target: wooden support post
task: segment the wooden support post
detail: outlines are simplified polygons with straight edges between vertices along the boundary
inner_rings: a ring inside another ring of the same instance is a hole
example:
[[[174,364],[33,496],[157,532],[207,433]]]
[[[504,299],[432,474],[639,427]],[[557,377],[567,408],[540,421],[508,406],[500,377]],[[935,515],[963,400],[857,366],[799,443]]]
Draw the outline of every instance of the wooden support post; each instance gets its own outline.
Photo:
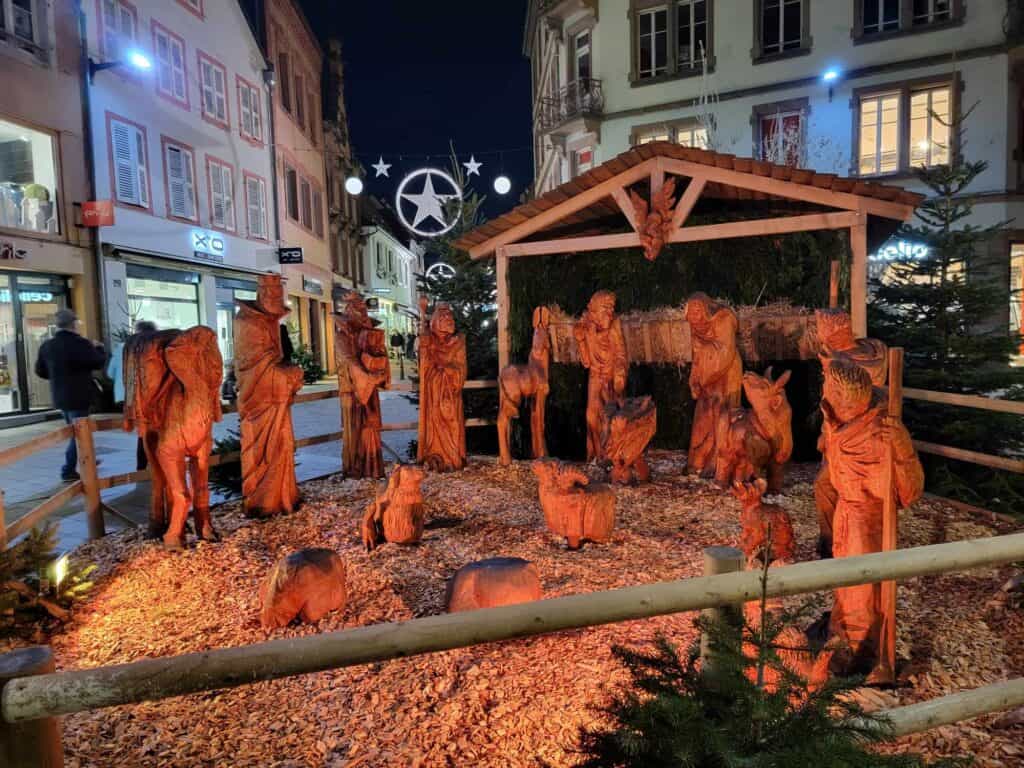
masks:
[[[664,169],[660,163],[657,163],[651,171],[650,178],[650,199],[652,202],[660,191],[664,183],[665,174]]]
[[[881,608],[883,616],[881,647],[881,661],[883,669],[895,681],[896,663],[895,647],[896,635],[896,597],[897,585],[895,581],[886,581],[881,584]],[[896,551],[898,545],[898,504],[894,460],[891,446],[887,446],[886,475],[886,486],[887,491],[883,506],[882,552]],[[902,419],[903,348],[895,347],[888,350],[888,416],[898,419]]]
[[[732,547],[720,546],[704,548],[704,576],[711,576],[742,571],[744,567],[744,556],[740,550]],[[713,673],[714,661],[710,646],[710,639],[705,632],[701,635],[701,657],[704,673]],[[702,611],[703,618],[709,622],[720,622],[728,620],[729,608],[707,608]]]
[[[840,261],[837,259],[830,262],[830,275],[829,300],[828,307],[834,309],[839,307],[839,295]]]
[[[41,719],[11,724],[0,718],[0,759],[0,764],[8,768],[60,768],[64,765],[59,720],[55,717],[46,717]],[[11,679],[52,673],[56,670],[52,650],[46,646],[34,646],[13,651],[0,656],[0,693]]]
[[[4,551],[7,547],[8,542],[5,515],[5,503],[4,492],[0,489],[0,552]]]
[[[76,419],[73,425],[78,455],[78,465],[84,492],[88,522],[89,536],[91,540],[105,536],[105,530],[93,435],[94,424],[89,417]]]
[[[866,314],[867,292],[867,229],[864,214],[859,214],[860,222],[850,228],[851,262],[850,291],[850,313],[854,334],[858,338],[867,337],[867,318]]]
[[[509,308],[508,279],[508,256],[505,247],[499,247],[496,252],[497,324],[499,364],[499,371],[510,363],[510,344],[508,328]]]

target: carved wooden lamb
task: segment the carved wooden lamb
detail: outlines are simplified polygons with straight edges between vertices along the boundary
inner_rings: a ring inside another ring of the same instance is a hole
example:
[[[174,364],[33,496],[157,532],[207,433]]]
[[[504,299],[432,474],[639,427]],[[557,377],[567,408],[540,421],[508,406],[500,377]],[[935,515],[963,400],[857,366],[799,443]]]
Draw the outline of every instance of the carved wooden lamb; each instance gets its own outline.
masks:
[[[547,526],[551,531],[566,538],[569,549],[578,549],[583,541],[603,542],[609,539],[614,525],[615,494],[611,488],[604,484],[590,484],[589,479],[580,469],[563,464],[556,460],[544,459],[533,462],[533,469],[539,480],[540,501]]]

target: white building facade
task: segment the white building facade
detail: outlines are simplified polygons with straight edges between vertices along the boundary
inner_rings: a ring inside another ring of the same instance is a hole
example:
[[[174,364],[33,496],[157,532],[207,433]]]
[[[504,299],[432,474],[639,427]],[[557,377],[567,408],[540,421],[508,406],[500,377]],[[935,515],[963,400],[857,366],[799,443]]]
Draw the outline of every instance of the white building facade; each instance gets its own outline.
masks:
[[[254,298],[257,274],[279,270],[273,226],[273,181],[264,57],[236,0],[97,0],[86,3],[89,55],[96,62],[123,62],[95,73],[90,88],[93,142],[99,200],[113,200],[115,223],[99,230],[103,245],[101,284],[108,337],[115,337],[140,319],[154,321],[160,329],[203,324],[216,329],[225,362],[233,358],[233,309],[236,298]],[[140,52],[152,65],[146,70],[130,65]]]
[[[423,250],[414,240],[403,241],[394,233],[400,230],[378,224],[362,226],[363,244],[363,271],[366,276],[366,287],[361,290],[367,297],[371,317],[377,319],[389,338],[396,332],[405,335],[416,332],[419,313],[418,305],[417,274],[423,274]]]
[[[1015,229],[989,246],[1004,265],[1009,299],[1005,307],[1010,328],[1020,328],[1024,262],[1024,155],[1021,85],[1021,2],[1000,0],[530,0],[523,50],[531,60],[534,91],[535,192],[539,195],[640,143],[659,139],[850,176],[860,176],[926,193],[911,173],[914,165],[947,163],[951,151],[963,151],[969,160],[987,160],[988,166],[969,191],[978,198],[970,224],[982,225],[1015,219]],[[951,137],[947,122],[968,113],[963,148]]]

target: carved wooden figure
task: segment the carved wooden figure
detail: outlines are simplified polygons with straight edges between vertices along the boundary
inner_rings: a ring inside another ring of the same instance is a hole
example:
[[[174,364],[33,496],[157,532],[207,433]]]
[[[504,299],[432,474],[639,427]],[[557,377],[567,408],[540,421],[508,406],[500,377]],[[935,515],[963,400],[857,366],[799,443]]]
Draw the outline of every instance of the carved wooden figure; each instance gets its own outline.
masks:
[[[346,295],[343,313],[335,315],[335,343],[343,432],[342,448],[343,452],[342,472],[349,478],[384,477],[381,433],[382,424],[379,389],[389,387],[391,369],[384,342],[384,333],[375,327],[376,322],[369,317],[366,304],[361,296],[353,291]]]
[[[782,489],[785,465],[791,456],[793,444],[791,424],[792,414],[784,388],[791,372],[786,371],[776,380],[772,382],[770,366],[763,377],[749,371],[743,375],[743,389],[752,407],[721,412],[719,419],[716,440],[717,446],[716,481],[725,487],[736,481],[747,481],[766,472],[768,492],[777,493]]]
[[[633,204],[637,220],[637,229],[645,257],[649,261],[655,260],[668,240],[671,231],[674,211],[674,195],[676,182],[675,178],[670,178],[664,182],[659,190],[653,193],[650,205],[634,191],[630,191],[630,198]]]
[[[249,516],[263,517],[291,511],[297,508],[300,498],[296,480],[294,459],[295,443],[291,417],[291,405],[303,382],[302,367],[284,361],[279,324],[289,311],[284,301],[283,277],[276,274],[260,275],[256,301],[238,301],[239,310],[234,320],[235,356],[234,360],[238,385],[238,409],[241,430],[244,509]]]
[[[923,493],[924,475],[909,433],[899,419],[890,417],[884,392],[873,388],[870,375],[861,366],[846,360],[833,360],[826,369],[822,405],[824,417],[823,439],[829,477],[838,497],[834,521],[834,556],[843,557],[882,551],[883,507],[887,493],[893,493],[898,507],[907,507]],[[882,617],[880,611],[880,584],[838,588],[829,629],[846,646],[836,654],[843,657],[839,671],[867,673],[874,670],[879,661]],[[891,454],[894,484],[890,486],[886,464]]]
[[[607,405],[606,433],[604,438],[605,454],[611,465],[610,477],[613,483],[626,484],[649,481],[650,469],[644,457],[644,453],[657,428],[657,411],[652,397],[646,396],[638,398],[630,398]]]
[[[264,629],[285,627],[297,618],[308,623],[316,622],[331,611],[343,609],[347,601],[346,571],[344,563],[338,554],[331,550],[322,548],[310,548],[295,552],[281,559],[275,564],[262,585],[260,593],[261,607],[260,621]]]
[[[531,431],[532,457],[536,459],[546,455],[545,426],[545,408],[549,387],[549,369],[551,346],[549,333],[550,311],[545,307],[537,307],[533,314],[533,339],[528,363],[508,365],[499,372],[500,405],[497,425],[499,438],[500,464],[508,466],[511,462],[511,454],[509,430],[510,420],[519,417],[519,409],[524,400],[531,399]]]
[[[139,430],[151,469],[152,485],[150,532],[152,536],[162,535],[165,547],[179,549],[185,546],[185,527],[191,503],[197,537],[207,540],[218,540],[210,514],[208,476],[213,424],[222,418],[220,395],[223,366],[215,332],[206,326],[196,326],[189,329],[133,335],[125,345],[124,377],[126,389],[125,428]]]
[[[777,505],[764,503],[761,499],[767,488],[767,483],[762,477],[750,482],[733,482],[732,492],[742,504],[740,549],[744,552],[749,566],[757,561],[763,562],[767,554],[769,564],[778,561],[793,562],[795,555],[795,538],[790,516],[783,508]],[[770,532],[771,540],[767,540]]]
[[[447,612],[454,612],[502,606],[538,600],[542,598],[542,590],[538,569],[534,564],[521,558],[509,557],[494,557],[468,564],[457,571],[448,584],[445,600]]]
[[[715,472],[717,455],[715,442],[720,415],[741,406],[742,364],[736,342],[738,323],[737,316],[731,308],[718,304],[702,293],[696,293],[687,301],[685,315],[691,331],[692,347],[692,362],[689,379],[691,394],[696,403],[688,456],[688,471],[710,478]]]
[[[388,481],[385,492],[371,503],[364,514],[361,530],[362,540],[368,552],[385,542],[403,545],[410,545],[419,542],[422,537],[424,526],[424,514],[421,484],[424,474],[423,469],[416,466],[400,465],[395,467]]]
[[[842,309],[818,309],[815,313],[817,335],[819,340],[819,357],[824,371],[833,360],[842,360],[858,365],[868,373],[874,386],[881,387],[886,384],[887,372],[887,345],[880,340],[867,338],[855,339],[850,314]],[[815,499],[819,525],[818,551],[822,557],[831,557],[833,544],[833,519],[838,498],[829,476],[827,462],[823,462],[814,484]],[[823,439],[819,439],[818,450],[824,454]]]
[[[465,421],[462,394],[467,375],[466,341],[463,335],[456,333],[454,313],[448,303],[437,303],[427,324],[426,319],[426,298],[421,298],[421,325],[419,359],[420,391],[419,435],[417,460],[433,471],[461,470],[466,464]]]
[[[589,371],[586,413],[587,435],[587,461],[606,459],[604,445],[608,405],[620,400],[624,394],[628,371],[628,364],[623,333],[619,319],[615,314],[616,297],[614,293],[602,290],[595,293],[573,330],[582,363]]]
[[[591,484],[588,477],[579,469],[552,459],[542,459],[533,462],[533,469],[539,480],[539,498],[547,527],[554,533],[566,538],[569,549],[578,549],[583,541],[603,542],[609,539],[614,526],[615,493],[609,486],[597,483]]]

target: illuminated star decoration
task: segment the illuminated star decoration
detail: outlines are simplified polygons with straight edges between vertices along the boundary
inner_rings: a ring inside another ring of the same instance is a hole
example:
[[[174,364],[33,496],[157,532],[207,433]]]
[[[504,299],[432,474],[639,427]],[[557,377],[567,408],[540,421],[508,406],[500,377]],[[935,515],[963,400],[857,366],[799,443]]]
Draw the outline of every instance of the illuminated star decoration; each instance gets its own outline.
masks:
[[[436,193],[433,186],[432,172],[424,173],[425,179],[423,190],[420,194],[401,193],[401,198],[411,202],[417,207],[412,227],[416,229],[426,218],[433,218],[443,227],[449,227],[449,222],[444,218],[443,203],[456,195],[444,195]]]
[[[482,165],[482,163],[475,161],[475,156],[471,156],[470,161],[463,163],[467,170],[467,176],[474,175],[480,176],[479,169]]]
[[[389,175],[388,171],[392,164],[387,164],[383,161],[383,157],[380,156],[378,163],[371,166],[376,172],[375,178],[382,176],[388,177]]]

